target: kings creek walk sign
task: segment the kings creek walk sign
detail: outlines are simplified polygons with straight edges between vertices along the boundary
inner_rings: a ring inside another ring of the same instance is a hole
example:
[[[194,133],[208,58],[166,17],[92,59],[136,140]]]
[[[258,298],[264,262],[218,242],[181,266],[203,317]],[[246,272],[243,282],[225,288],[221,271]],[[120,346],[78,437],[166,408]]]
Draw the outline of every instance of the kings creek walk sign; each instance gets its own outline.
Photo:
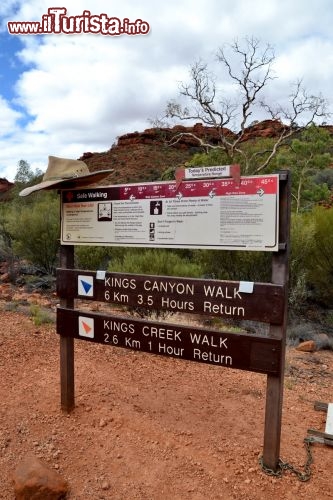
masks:
[[[61,250],[61,266],[57,271],[57,292],[61,300],[57,312],[57,332],[60,336],[61,390],[61,407],[68,412],[74,408],[74,339],[78,339],[160,355],[228,368],[240,369],[267,374],[267,384],[263,463],[275,471],[279,461],[286,329],[290,204],[290,176],[286,171],[276,175],[224,180],[204,180],[179,183],[151,183],[136,185],[103,187],[96,189],[62,191]],[[74,269],[74,244],[105,245],[151,247],[212,248],[272,251],[272,283],[260,283],[197,279],[79,270]],[[110,313],[92,313],[74,308],[78,299],[116,304],[134,309],[159,310],[214,316],[223,319],[250,320],[269,323],[269,334],[237,333],[142,320]]]

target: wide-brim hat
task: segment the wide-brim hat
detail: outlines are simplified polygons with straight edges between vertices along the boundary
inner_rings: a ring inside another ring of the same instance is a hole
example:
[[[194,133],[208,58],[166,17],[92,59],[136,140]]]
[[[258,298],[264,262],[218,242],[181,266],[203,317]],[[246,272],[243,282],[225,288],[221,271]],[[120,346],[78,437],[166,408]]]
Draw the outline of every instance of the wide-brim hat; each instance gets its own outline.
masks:
[[[48,166],[41,182],[33,186],[24,189],[18,194],[21,196],[26,196],[36,191],[41,190],[55,189],[59,188],[63,189],[87,186],[95,183],[108,176],[108,175],[115,170],[112,169],[90,172],[86,163],[80,160],[66,159],[53,156],[49,156]]]

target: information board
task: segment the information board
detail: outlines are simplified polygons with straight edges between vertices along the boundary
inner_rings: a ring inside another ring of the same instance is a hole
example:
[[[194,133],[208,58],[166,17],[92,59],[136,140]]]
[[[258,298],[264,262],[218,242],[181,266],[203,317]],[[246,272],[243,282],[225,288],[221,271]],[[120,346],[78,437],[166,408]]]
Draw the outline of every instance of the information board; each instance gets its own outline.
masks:
[[[241,177],[239,182],[233,179],[215,179],[184,181],[179,185],[175,182],[164,182],[120,185],[96,188],[62,191],[61,218],[61,244],[66,245],[89,245],[175,248],[195,248],[272,251],[278,251],[278,203],[279,175],[274,175]]]

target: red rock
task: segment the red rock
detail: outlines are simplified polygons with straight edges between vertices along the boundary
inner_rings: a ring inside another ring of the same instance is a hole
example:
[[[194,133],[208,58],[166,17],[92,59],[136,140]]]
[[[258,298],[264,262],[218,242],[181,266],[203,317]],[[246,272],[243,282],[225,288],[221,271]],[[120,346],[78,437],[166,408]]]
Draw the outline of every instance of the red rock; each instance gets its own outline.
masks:
[[[56,500],[65,499],[69,490],[67,482],[57,473],[48,467],[33,455],[29,453],[16,468],[13,478],[15,495],[16,500]]]
[[[15,184],[11,182],[4,178],[0,178],[0,193],[5,193],[11,189],[14,185]]]
[[[301,351],[308,352],[315,352],[317,349],[316,344],[313,340],[309,340],[309,341],[302,342],[302,343],[298,345],[296,349]]]
[[[5,273],[1,275],[0,279],[2,283],[6,283],[10,282],[10,277],[9,273]]]

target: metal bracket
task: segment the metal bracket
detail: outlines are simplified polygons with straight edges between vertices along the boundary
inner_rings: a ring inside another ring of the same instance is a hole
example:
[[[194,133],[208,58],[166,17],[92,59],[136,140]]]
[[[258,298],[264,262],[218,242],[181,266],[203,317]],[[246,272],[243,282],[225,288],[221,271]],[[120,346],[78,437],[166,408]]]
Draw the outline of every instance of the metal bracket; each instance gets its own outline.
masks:
[[[326,411],[327,413],[325,432],[318,431],[314,429],[308,429],[308,434],[312,435],[312,440],[329,446],[333,446],[333,436],[332,432],[333,426],[333,403],[325,403],[316,401],[314,405],[314,409],[318,411]]]

